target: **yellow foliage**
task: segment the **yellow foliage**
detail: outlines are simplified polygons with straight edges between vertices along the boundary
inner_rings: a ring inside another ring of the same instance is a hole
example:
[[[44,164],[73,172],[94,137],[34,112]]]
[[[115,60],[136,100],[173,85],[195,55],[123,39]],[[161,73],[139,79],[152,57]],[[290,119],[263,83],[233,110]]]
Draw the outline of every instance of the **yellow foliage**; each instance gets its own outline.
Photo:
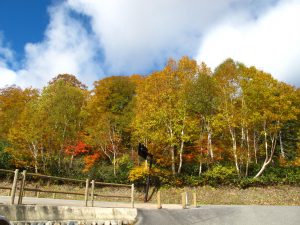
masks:
[[[131,170],[129,175],[128,178],[131,182],[134,182],[135,181],[144,179],[149,173],[149,170],[144,166],[146,165],[141,165],[136,167]]]
[[[146,178],[149,174],[149,170],[144,164],[141,165],[136,167],[131,170],[129,175],[128,178],[131,182],[144,181]],[[158,168],[157,167],[153,167],[150,172],[151,177],[155,177],[159,179],[161,182],[168,183],[168,181],[172,180],[174,177],[173,177],[171,172],[167,170]]]

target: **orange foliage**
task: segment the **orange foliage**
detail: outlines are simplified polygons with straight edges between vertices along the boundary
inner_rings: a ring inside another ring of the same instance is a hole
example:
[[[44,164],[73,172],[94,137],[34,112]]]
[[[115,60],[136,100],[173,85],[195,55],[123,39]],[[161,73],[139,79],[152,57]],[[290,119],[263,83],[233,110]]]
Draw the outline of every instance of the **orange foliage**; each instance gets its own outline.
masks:
[[[65,152],[67,155],[71,155],[76,156],[84,154],[89,152],[89,150],[90,146],[86,144],[82,141],[79,141],[75,146],[71,145],[67,146],[65,150]]]
[[[88,172],[100,158],[100,156],[101,156],[99,152],[97,152],[92,155],[88,155],[84,157],[85,167],[83,170],[83,172]]]

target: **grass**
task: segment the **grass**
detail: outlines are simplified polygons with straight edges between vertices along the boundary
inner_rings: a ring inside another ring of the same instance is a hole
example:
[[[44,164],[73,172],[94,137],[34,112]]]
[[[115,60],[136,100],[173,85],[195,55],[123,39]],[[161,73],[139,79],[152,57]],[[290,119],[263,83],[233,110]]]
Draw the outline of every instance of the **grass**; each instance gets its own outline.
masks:
[[[234,187],[222,187],[216,188],[208,186],[193,188],[189,187],[181,188],[161,188],[161,200],[163,204],[181,204],[181,193],[186,192],[188,193],[188,197],[190,204],[192,201],[192,192],[197,192],[197,201],[199,205],[204,205],[208,204],[217,205],[295,205],[300,205],[300,186],[277,185],[279,186],[259,187],[253,187],[245,189],[241,189]],[[78,185],[70,183],[59,184],[55,183],[35,182],[27,182],[25,186],[33,188],[38,187],[45,190],[66,191],[84,193],[85,191],[85,184]],[[103,195],[113,195],[130,196],[131,191],[130,188],[110,187],[95,186],[95,193]],[[83,200],[85,196],[81,196],[66,194],[56,194],[54,198],[67,199],[72,199]],[[130,202],[131,199],[106,197],[96,197],[96,201],[111,201]],[[136,188],[135,195],[135,202],[143,202],[144,195],[142,186],[141,188]],[[149,192],[149,196],[151,196],[150,203],[156,203],[156,193],[152,187]],[[0,180],[0,186],[11,187],[11,181],[9,180]],[[52,198],[54,194],[50,193],[40,193],[39,198]],[[0,189],[0,195],[4,196],[9,194],[9,190]],[[38,193],[26,191],[26,196],[34,197]]]
[[[188,188],[178,189],[174,188],[166,189],[161,190],[162,201],[168,203],[180,203],[180,193],[187,191],[189,198],[189,202],[192,202],[192,195],[191,193],[196,191],[197,195],[197,200],[198,204],[203,205],[209,204],[216,205],[300,205],[300,187],[287,186],[285,185],[283,186],[255,187],[253,187],[246,189],[241,189],[233,187],[225,187],[215,188],[208,186],[193,188]],[[175,198],[171,196],[177,196]]]

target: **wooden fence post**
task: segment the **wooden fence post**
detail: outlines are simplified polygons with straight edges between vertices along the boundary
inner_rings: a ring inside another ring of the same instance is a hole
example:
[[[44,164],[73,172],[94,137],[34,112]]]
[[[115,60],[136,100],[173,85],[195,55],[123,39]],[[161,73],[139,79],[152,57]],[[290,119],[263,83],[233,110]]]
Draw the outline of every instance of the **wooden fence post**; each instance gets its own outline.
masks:
[[[17,185],[18,175],[19,171],[17,168],[14,173],[14,177],[12,186],[11,191],[11,204],[14,204],[15,197]]]
[[[160,209],[162,208],[161,201],[161,193],[159,190],[157,193],[157,208]]]
[[[26,175],[26,171],[25,169],[22,173],[22,179],[20,189],[19,195],[18,204],[22,204],[22,200],[24,193],[25,195],[24,187],[25,189]]]
[[[131,187],[131,205],[133,209],[134,207],[134,184],[132,184]]]
[[[85,194],[85,204],[86,208],[88,205],[88,201],[89,189],[88,191],[89,187],[89,179],[86,179],[86,183]]]
[[[94,196],[95,182],[93,179],[91,183],[92,183],[91,190],[92,188],[91,192],[91,195],[92,207],[94,206]]]
[[[182,195],[182,208],[185,209],[187,205],[185,204],[187,204],[186,201],[186,196],[187,196],[186,192],[183,192]]]
[[[38,199],[39,197],[39,191],[37,190],[39,187],[37,183],[35,186],[36,192],[35,190],[35,195]]]
[[[193,192],[193,207],[197,207],[197,196],[196,192]]]

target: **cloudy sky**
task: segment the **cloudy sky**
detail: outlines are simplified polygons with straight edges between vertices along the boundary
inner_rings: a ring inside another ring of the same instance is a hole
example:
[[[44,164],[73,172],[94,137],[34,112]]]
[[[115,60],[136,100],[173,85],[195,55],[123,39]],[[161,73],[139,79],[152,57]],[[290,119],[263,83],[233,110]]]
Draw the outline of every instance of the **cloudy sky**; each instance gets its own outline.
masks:
[[[177,59],[185,55],[206,63],[213,69],[228,57],[246,64],[255,66],[271,74],[277,79],[300,87],[300,0],[150,0],[25,0],[0,0],[0,87],[7,85],[16,84],[22,87],[34,86],[40,88],[59,73],[68,73],[76,75],[81,81],[92,87],[93,82],[106,76],[115,75],[146,74],[162,68],[170,57]]]

